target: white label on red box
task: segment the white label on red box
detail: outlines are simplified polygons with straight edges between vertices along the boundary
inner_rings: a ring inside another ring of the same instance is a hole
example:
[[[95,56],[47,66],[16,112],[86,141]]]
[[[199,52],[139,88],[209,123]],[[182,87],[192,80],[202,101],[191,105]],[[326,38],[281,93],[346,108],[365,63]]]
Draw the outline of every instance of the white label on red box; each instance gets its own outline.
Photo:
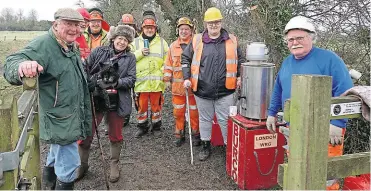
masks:
[[[262,149],[266,148],[277,147],[277,133],[273,134],[269,134],[255,135],[254,138],[254,149]]]
[[[231,171],[231,175],[234,181],[236,182],[238,181],[238,177],[239,155],[239,148],[240,140],[239,142],[240,127],[235,123],[233,123],[232,136],[232,154]]]

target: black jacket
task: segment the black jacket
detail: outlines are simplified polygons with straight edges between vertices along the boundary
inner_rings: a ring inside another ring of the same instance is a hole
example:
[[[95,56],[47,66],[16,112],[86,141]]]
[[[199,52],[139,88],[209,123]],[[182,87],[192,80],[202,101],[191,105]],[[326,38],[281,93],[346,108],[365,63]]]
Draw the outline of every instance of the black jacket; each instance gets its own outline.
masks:
[[[210,42],[209,43],[210,39],[207,39],[207,31],[204,32],[202,39],[204,44],[200,64],[200,71],[198,77],[198,82],[197,91],[193,93],[199,97],[206,99],[214,100],[232,94],[236,90],[230,90],[225,87],[226,75],[226,51],[225,40],[229,39],[229,33],[224,29],[222,29],[220,37],[214,41]],[[183,76],[185,80],[190,78],[191,74],[190,69],[194,52],[192,42],[185,48],[182,54],[181,62],[182,66],[187,65],[188,67],[182,67]],[[241,63],[247,62],[238,45],[237,51],[238,59],[237,78],[240,74],[240,69]]]
[[[118,91],[119,99],[119,106],[117,110],[118,114],[123,117],[131,113],[132,109],[132,105],[131,90],[134,86],[136,79],[136,60],[135,55],[130,52],[125,52],[118,57],[118,70],[119,78],[117,86],[114,88]],[[96,66],[105,62],[114,57],[114,50],[111,44],[110,46],[103,46],[93,49],[87,60],[87,65],[90,76],[94,75],[99,71],[91,69],[100,68]]]

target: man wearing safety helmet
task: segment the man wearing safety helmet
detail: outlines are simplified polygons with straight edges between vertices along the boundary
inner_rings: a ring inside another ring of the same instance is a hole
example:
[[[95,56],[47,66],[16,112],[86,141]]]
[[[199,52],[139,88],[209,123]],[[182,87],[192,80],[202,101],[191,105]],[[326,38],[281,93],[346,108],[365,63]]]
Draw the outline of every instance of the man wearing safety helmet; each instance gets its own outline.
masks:
[[[108,41],[107,36],[107,31],[109,31],[109,25],[103,18],[103,13],[100,9],[96,8],[89,9],[90,17],[89,27],[85,30],[84,35],[87,41],[88,45],[91,50],[99,46],[103,45]]]
[[[192,88],[196,101],[199,114],[199,125],[202,144],[202,149],[199,155],[199,160],[203,161],[209,157],[211,150],[210,143],[213,117],[215,113],[220,126],[225,145],[227,142],[227,124],[229,107],[233,105],[233,94],[240,85],[239,66],[246,61],[243,54],[238,45],[236,37],[225,30],[222,26],[222,15],[219,9],[212,7],[205,12],[204,19],[206,29],[203,33],[195,35],[192,41],[183,52],[181,60],[184,79],[184,88]]]
[[[81,14],[84,19],[84,21],[82,22],[80,22],[80,30],[81,34],[79,36],[76,40],[80,50],[80,56],[83,61],[85,61],[89,55],[90,53],[90,48],[89,48],[86,40],[83,34],[86,29],[87,29],[90,19],[90,15],[88,11],[84,8],[78,8],[77,11]]]
[[[189,18],[185,17],[181,17],[177,23],[177,31],[178,39],[171,44],[168,53],[167,58],[165,62],[164,73],[164,79],[167,90],[172,89],[173,114],[175,119],[175,139],[176,137],[175,145],[178,147],[182,145],[185,141],[184,131],[185,121],[186,104],[185,89],[183,86],[183,77],[181,63],[181,55],[183,51],[190,42],[193,36],[194,26]],[[199,146],[200,144],[199,125],[198,112],[195,99],[192,91],[188,89],[189,97],[190,118],[190,122],[192,129],[193,138],[192,140],[194,144],[193,145]]]
[[[129,14],[123,14],[121,19],[118,24],[119,25],[128,25],[134,28],[136,32],[135,34],[135,38],[137,38],[139,36],[137,27],[134,21],[134,19],[133,15]]]
[[[345,64],[341,58],[333,52],[313,46],[316,38],[316,33],[314,25],[306,17],[300,16],[295,16],[287,24],[284,31],[285,40],[291,53],[283,62],[276,78],[268,112],[267,127],[272,133],[276,131],[276,121],[275,117],[278,111],[283,108],[285,100],[290,98],[292,74],[304,74],[327,75],[332,77],[332,97],[339,96],[353,86],[351,78]],[[347,119],[339,119],[337,120],[331,120],[329,127],[329,135],[328,156],[332,157],[342,155],[343,151],[343,138],[345,131]],[[331,180],[327,182],[327,189],[339,189],[340,185],[336,180]]]
[[[138,138],[147,133],[149,129],[148,112],[148,101],[151,103],[151,111],[152,131],[161,131],[162,119],[161,112],[163,101],[164,84],[163,79],[163,66],[166,59],[168,48],[167,42],[156,33],[157,29],[156,18],[154,12],[150,11],[146,11],[143,13],[142,32],[139,37],[136,38],[132,44],[137,63],[136,66],[136,81],[134,90],[136,107],[138,111],[137,117],[138,125],[137,123],[138,130],[134,136]]]

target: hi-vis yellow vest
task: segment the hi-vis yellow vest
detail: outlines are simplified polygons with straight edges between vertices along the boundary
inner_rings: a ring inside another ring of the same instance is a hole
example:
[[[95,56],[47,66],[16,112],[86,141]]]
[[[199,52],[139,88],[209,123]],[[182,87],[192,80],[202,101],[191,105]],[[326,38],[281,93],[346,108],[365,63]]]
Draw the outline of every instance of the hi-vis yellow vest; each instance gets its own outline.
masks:
[[[237,65],[238,61],[237,50],[237,40],[235,36],[231,34],[229,34],[229,39],[225,41],[226,49],[226,80],[225,85],[227,89],[236,89],[237,77]],[[203,49],[202,34],[198,34],[194,36],[192,43],[194,52],[192,61],[191,66],[191,76],[190,80],[192,84],[192,87],[193,91],[197,91],[198,77],[200,69],[200,63]]]
[[[137,92],[160,92],[165,90],[165,86],[163,80],[163,68],[164,64],[167,54],[169,48],[167,42],[163,39],[156,33],[156,37],[149,43],[150,54],[146,56],[142,55],[142,50],[144,47],[144,41],[141,35],[139,37],[135,38],[131,45],[133,49],[133,53],[135,54],[137,63],[136,64],[136,81],[134,91]]]
[[[97,47],[92,48],[92,36],[88,31],[88,29],[86,29],[83,34],[87,42],[89,49],[91,50],[93,49]],[[105,44],[108,42],[107,33],[106,31],[102,29],[101,36],[99,37],[100,39],[100,43],[99,41],[100,45],[99,46],[107,45]]]

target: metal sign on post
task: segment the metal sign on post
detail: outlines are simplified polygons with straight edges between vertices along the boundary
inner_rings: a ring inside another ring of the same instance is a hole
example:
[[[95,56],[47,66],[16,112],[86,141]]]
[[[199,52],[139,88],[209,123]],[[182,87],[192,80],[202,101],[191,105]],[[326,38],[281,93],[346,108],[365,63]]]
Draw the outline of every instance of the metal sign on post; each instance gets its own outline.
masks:
[[[341,116],[345,115],[356,114],[361,113],[361,109],[362,103],[360,102],[351,102],[349,103],[345,103],[331,104],[331,116]]]

